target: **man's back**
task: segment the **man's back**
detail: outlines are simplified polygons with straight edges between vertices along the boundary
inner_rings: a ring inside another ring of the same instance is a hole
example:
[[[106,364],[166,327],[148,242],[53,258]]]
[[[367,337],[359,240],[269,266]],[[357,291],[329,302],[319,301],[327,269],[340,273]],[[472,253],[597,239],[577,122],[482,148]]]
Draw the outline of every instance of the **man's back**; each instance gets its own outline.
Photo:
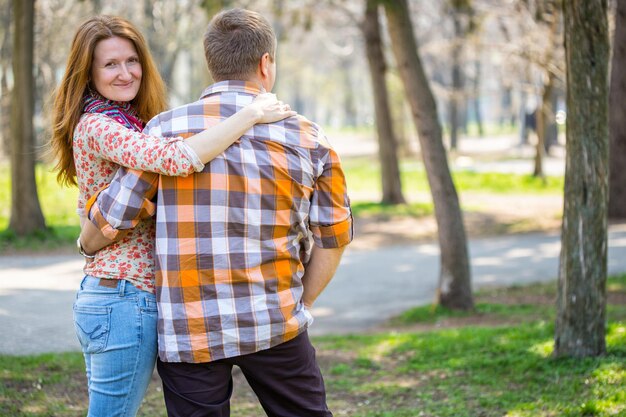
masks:
[[[157,257],[157,294],[160,305],[159,336],[160,357],[167,361],[204,362],[256,352],[290,340],[306,329],[312,318],[301,302],[304,267],[310,253],[310,233],[319,247],[336,247],[345,245],[352,239],[352,223],[344,177],[337,157],[315,124],[299,116],[269,125],[257,125],[232,146],[205,167],[204,171],[187,177],[161,177],[158,198],[156,251]],[[236,81],[225,81],[214,84],[203,93],[201,100],[163,113],[152,120],[145,130],[151,134],[188,136],[216,123],[248,104],[260,90],[254,85]]]

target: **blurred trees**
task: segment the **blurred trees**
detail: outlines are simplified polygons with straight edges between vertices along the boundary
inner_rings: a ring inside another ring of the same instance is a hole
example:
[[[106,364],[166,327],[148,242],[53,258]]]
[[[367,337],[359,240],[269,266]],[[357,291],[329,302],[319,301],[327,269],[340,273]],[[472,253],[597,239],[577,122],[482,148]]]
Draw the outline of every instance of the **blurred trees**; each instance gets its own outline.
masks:
[[[449,113],[450,149],[457,149],[458,133],[460,122],[460,116],[459,111],[465,108],[463,99],[468,96],[465,92],[465,78],[462,68],[462,55],[466,45],[466,37],[473,28],[473,23],[471,18],[472,12],[471,0],[446,0],[444,9],[452,16],[453,26],[453,34],[451,50],[451,89],[449,103]],[[481,125],[480,117],[476,121]],[[477,115],[481,115],[478,110]]]
[[[383,49],[379,18],[379,0],[365,0],[365,14],[361,26],[365,42],[365,46],[372,85],[375,117],[379,148],[379,156],[381,165],[382,195],[382,202],[388,204],[396,204],[405,202],[402,189],[398,157],[398,142],[394,132],[391,111],[389,104],[389,95],[386,80],[387,67]]]
[[[507,59],[503,64],[503,84],[517,86],[520,95],[519,104],[519,118],[521,142],[527,143],[528,133],[531,129],[536,133],[534,175],[542,178],[544,153],[557,142],[558,131],[556,121],[557,100],[564,86],[564,54],[562,42],[562,23],[561,0],[515,0],[510,2],[491,2],[504,43],[499,48]]]
[[[608,214],[610,218],[626,219],[626,96],[626,1],[618,0],[615,18],[615,32],[613,42],[613,55],[611,69],[609,117],[610,125],[610,160],[609,199]]]
[[[557,315],[555,333],[555,355],[580,357],[601,355],[605,353],[607,249],[608,153],[608,74],[609,48],[607,10],[607,0],[568,0],[563,3],[566,59],[567,67],[567,107],[569,112],[567,127],[567,158],[565,180],[565,202],[558,284]]]
[[[557,77],[562,74],[563,58],[557,54],[560,49],[562,36],[561,9],[560,0],[536,0],[535,18],[538,24],[547,35],[547,41],[541,54],[538,55],[538,64],[543,71],[542,78],[542,86],[538,108],[536,114],[536,128],[537,138],[535,164],[533,176],[544,177],[543,166],[543,160],[544,152],[557,140],[556,117],[556,111],[553,99],[555,92]]]
[[[14,35],[13,40],[13,69],[14,85],[12,90],[11,111],[11,169],[12,201],[9,228],[19,236],[23,236],[38,230],[46,229],[45,222],[38,199],[35,177],[35,135],[33,121],[35,99],[33,70],[34,50],[34,16],[35,0],[13,0]]]
[[[465,230],[458,197],[450,172],[435,100],[419,56],[409,8],[406,0],[384,2],[388,25],[388,29],[397,66],[404,84],[408,101],[411,106],[414,122],[418,132],[422,155],[434,203],[438,230],[441,266],[438,293],[438,302],[445,307],[456,309],[473,309],[473,301],[471,289],[471,278]]]
[[[146,0],[142,0],[143,8],[141,16],[141,24],[155,61],[159,63],[159,69],[166,85],[172,85],[174,68],[181,54],[191,49],[196,44],[202,44],[202,38],[205,28],[205,20],[195,18],[202,14],[199,5],[192,1]],[[200,64],[205,60],[201,48],[197,63]],[[199,95],[199,91],[194,91],[194,96]]]
[[[170,89],[173,106],[194,99],[209,81],[203,57],[201,38],[209,16],[222,7],[249,7],[262,13],[272,21],[280,37],[279,78],[276,90],[283,99],[312,119],[336,128],[348,126],[372,128],[377,114],[365,50],[367,46],[356,23],[342,18],[335,8],[327,7],[330,2],[356,12],[360,22],[365,0],[327,0],[322,2],[310,0],[142,0],[138,2],[86,0],[38,0],[36,33],[36,122],[40,144],[47,128],[45,104],[62,72],[73,30],[82,20],[95,13],[115,14],[130,18],[144,33]],[[560,81],[559,66],[542,58],[549,45],[549,10],[538,5],[558,0],[518,0],[507,2],[491,0],[442,0],[435,2],[410,0],[416,33],[420,39],[422,60],[440,111],[441,119],[449,127],[451,143],[470,122],[482,127],[483,123],[493,124],[502,120],[511,121],[525,104],[517,97],[523,90],[530,99],[541,100],[544,66]],[[399,154],[405,155],[418,149],[417,136],[410,131],[410,112],[399,94],[402,89],[396,68],[391,65],[387,73],[391,116]],[[10,71],[2,71],[1,63],[10,59],[10,55],[0,60],[0,84],[3,78],[11,85]],[[383,35],[383,54],[389,54],[388,42]],[[563,56],[557,43],[554,62]],[[4,38],[5,31],[0,29],[0,47]],[[0,13],[0,20],[10,15]]]

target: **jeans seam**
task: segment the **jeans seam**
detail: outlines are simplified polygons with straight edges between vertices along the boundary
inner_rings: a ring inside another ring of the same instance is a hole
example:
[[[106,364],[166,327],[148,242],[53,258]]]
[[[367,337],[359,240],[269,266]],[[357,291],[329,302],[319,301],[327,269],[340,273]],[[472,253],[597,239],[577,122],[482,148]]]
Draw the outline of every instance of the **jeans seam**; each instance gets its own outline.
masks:
[[[132,387],[136,387],[136,385],[138,374],[139,357],[141,353],[142,349],[141,349],[143,341],[143,329],[141,317],[141,312],[139,309],[139,314],[136,314],[138,327],[138,343],[136,347],[136,354],[134,362],[133,376],[130,385]],[[124,416],[126,416],[130,400],[133,396],[129,393],[126,397],[123,407],[122,414]],[[139,298],[136,294],[132,294],[132,298],[133,298],[135,302],[135,306],[138,307],[139,302]],[[131,294],[127,294],[120,298],[131,298]]]

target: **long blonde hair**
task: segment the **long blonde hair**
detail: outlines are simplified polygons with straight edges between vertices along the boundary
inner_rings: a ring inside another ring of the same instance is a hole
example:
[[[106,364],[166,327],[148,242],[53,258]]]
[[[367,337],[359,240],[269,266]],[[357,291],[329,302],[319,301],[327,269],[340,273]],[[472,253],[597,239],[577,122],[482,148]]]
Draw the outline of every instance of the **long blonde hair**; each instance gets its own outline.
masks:
[[[126,38],[134,44],[142,67],[142,81],[137,95],[131,102],[141,119],[146,121],[166,109],[166,89],[143,36],[129,21],[120,17],[103,15],[93,17],[84,22],[78,29],[73,40],[64,75],[56,91],[52,111],[52,132],[50,147],[57,160],[55,168],[58,172],[57,179],[61,184],[76,185],[76,168],[74,162],[72,146],[74,131],[83,111],[83,97],[88,90],[91,76],[94,50],[99,41],[115,37]]]

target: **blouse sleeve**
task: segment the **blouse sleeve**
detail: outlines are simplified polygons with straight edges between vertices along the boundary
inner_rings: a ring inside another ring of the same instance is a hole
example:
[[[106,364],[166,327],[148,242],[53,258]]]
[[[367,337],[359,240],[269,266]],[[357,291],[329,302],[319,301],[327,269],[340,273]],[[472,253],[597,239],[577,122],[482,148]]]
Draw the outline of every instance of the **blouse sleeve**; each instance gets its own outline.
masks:
[[[87,147],[98,156],[127,168],[156,173],[169,176],[186,176],[194,172],[198,172],[204,170],[204,165],[195,152],[181,137],[162,137],[149,135],[129,129],[105,115],[93,113],[84,115],[77,128],[82,130],[83,137],[85,138]]]

